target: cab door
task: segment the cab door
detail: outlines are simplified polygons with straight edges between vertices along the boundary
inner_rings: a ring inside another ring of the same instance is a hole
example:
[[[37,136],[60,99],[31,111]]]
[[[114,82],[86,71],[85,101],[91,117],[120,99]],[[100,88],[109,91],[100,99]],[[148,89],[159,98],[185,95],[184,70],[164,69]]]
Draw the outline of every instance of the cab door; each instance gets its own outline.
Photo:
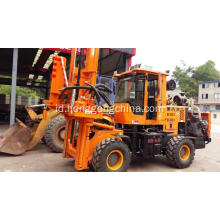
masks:
[[[158,108],[157,98],[159,94],[158,85],[158,75],[150,74],[149,72],[148,76],[147,87],[147,114],[146,116],[147,120],[156,120],[157,118],[157,106]]]

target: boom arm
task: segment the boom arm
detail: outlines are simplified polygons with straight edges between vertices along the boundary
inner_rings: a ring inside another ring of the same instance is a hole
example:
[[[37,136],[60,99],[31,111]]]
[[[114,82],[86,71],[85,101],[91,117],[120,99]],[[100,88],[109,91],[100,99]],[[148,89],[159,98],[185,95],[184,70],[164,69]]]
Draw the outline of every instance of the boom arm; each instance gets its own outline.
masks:
[[[97,130],[97,136],[93,141],[90,137],[91,131],[94,127],[100,126],[112,133],[119,132],[114,130],[114,126],[107,126],[93,121],[96,119],[103,119],[103,112],[98,112],[96,103],[100,104],[101,97],[106,99],[109,105],[113,104],[106,97],[104,91],[111,92],[105,85],[100,84],[96,84],[99,53],[99,48],[88,48],[85,60],[81,56],[78,67],[76,64],[76,49],[72,49],[70,68],[68,79],[68,87],[64,80],[66,78],[64,69],[66,66],[66,58],[54,57],[51,88],[50,99],[45,101],[49,108],[58,110],[58,107],[62,106],[62,112],[59,112],[64,115],[66,119],[66,131],[63,150],[63,157],[67,158],[71,157],[75,157],[75,168],[79,170],[88,168],[88,164],[92,154],[91,145],[93,149],[102,138],[107,138],[101,135],[99,135]]]

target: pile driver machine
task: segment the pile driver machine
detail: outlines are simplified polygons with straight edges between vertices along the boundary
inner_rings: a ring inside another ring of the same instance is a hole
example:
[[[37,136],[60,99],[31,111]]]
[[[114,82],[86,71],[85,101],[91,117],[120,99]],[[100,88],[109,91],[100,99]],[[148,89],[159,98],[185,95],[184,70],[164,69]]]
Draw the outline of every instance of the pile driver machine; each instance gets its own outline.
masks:
[[[209,113],[202,113],[191,105],[185,106],[167,105],[166,93],[167,89],[172,89],[173,83],[167,81],[168,74],[145,69],[136,68],[120,74],[115,73],[114,77],[116,80],[116,96],[114,104],[114,114],[108,114],[108,111],[102,111],[101,99],[105,100],[109,107],[113,106],[113,103],[109,97],[110,89],[102,84],[96,84],[99,50],[98,48],[88,48],[85,59],[81,55],[76,58],[76,49],[72,49],[71,57],[70,70],[68,74],[65,72],[66,62],[65,58],[57,56],[53,58],[53,65],[50,99],[45,101],[49,108],[56,110],[62,106],[60,113],[64,115],[66,122],[65,136],[64,140],[63,153],[63,158],[75,158],[75,170],[84,170],[91,167],[96,171],[127,171],[132,158],[137,156],[147,158],[158,155],[166,155],[168,160],[172,166],[179,168],[183,168],[187,167],[192,163],[196,149],[204,148],[206,144],[210,142],[211,118]]]

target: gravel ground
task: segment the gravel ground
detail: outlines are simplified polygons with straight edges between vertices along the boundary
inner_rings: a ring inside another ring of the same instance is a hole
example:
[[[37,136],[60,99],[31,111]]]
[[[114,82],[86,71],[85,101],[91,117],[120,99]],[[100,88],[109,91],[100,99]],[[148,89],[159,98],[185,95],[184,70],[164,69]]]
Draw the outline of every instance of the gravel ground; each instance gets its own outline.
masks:
[[[73,159],[66,159],[62,158],[62,154],[58,153],[53,153],[45,144],[39,143],[33,150],[29,151],[24,154],[20,156],[13,156],[1,153],[0,154],[0,171],[8,172],[12,171],[35,172],[74,172],[74,163]],[[192,165],[188,168],[181,170],[170,167],[165,157],[159,156],[148,160],[140,159],[132,163],[128,171],[132,172],[136,171],[141,172],[174,172],[209,171],[211,172],[216,171],[220,171],[220,125],[212,125],[212,141],[205,149],[201,149],[196,151],[195,159]],[[0,132],[2,132],[8,127],[2,124],[0,127]]]

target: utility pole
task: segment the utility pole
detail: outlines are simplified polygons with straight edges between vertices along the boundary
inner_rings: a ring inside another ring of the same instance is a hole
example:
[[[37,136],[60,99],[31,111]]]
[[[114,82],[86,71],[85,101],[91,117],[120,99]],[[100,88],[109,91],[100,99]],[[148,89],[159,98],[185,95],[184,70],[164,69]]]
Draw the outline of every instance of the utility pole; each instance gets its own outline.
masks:
[[[14,48],[13,51],[13,56],[12,73],[12,79],[11,90],[11,94],[10,111],[10,126],[14,124],[15,122],[15,117],[16,101],[16,90],[17,76],[17,72],[18,56],[18,48]]]

